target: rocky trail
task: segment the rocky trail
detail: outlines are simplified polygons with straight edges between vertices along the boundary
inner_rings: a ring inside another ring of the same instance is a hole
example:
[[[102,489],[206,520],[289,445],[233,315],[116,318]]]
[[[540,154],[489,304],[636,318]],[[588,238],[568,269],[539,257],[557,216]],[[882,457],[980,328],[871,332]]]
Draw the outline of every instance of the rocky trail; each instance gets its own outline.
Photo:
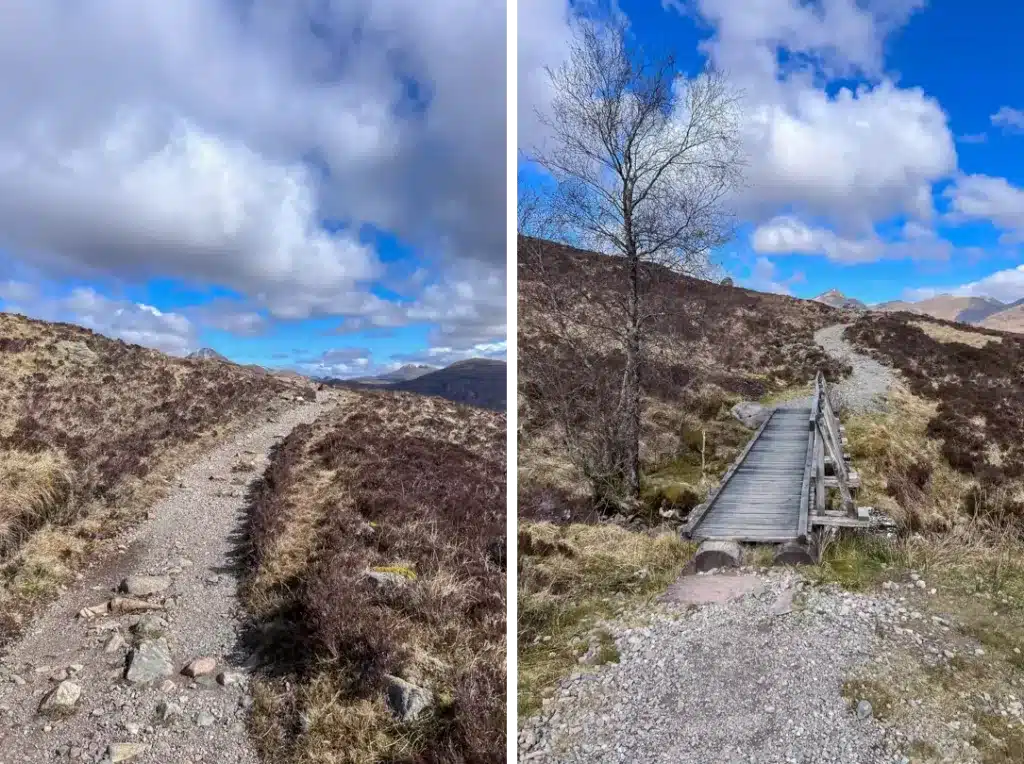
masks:
[[[326,390],[315,403],[290,403],[288,408],[230,439],[180,473],[176,488],[149,511],[149,519],[122,538],[120,555],[91,568],[32,624],[20,640],[0,652],[0,764],[23,762],[131,762],[170,764],[254,764],[258,760],[248,738],[246,720],[249,707],[247,664],[253,663],[238,643],[243,616],[232,559],[243,518],[247,486],[261,474],[272,446],[299,424],[310,422],[339,399]],[[250,462],[242,471],[232,469],[241,462]]]

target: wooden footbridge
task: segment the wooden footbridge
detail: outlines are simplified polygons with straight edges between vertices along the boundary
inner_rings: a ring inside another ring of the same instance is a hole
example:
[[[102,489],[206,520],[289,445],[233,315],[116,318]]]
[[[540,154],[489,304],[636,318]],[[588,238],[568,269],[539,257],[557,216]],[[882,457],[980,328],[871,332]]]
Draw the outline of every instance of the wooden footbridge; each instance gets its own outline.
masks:
[[[866,507],[856,507],[854,497],[859,485],[859,477],[851,466],[844,431],[829,400],[829,387],[820,371],[815,380],[810,403],[772,410],[706,501],[693,510],[682,533],[696,540],[808,545],[812,533],[819,528],[842,527],[865,528],[888,525],[888,519]]]

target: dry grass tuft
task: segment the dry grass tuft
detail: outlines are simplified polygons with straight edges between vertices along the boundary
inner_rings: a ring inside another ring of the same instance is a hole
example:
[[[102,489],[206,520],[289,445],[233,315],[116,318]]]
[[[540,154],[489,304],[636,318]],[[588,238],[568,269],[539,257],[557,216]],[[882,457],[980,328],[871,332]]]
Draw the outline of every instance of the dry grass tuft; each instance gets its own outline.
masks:
[[[38,321],[0,312],[0,611],[8,616],[0,625],[0,643],[11,636],[18,622],[41,600],[53,595],[87,557],[103,548],[121,529],[142,517],[146,507],[160,496],[175,468],[211,445],[284,392],[297,386],[229,363],[200,362],[172,358],[152,350],[103,337],[81,327]]]
[[[909,321],[908,325],[921,329],[926,335],[935,340],[946,344],[957,343],[963,344],[976,348],[982,348],[991,343],[1002,343],[1002,336],[967,331],[945,324],[940,324],[929,321],[916,320]]]
[[[518,534],[518,656],[519,714],[521,719],[540,708],[541,698],[576,666],[580,657],[594,646],[600,662],[613,661],[614,647],[598,626],[601,620],[619,615],[631,608],[649,602],[675,580],[692,557],[696,546],[682,541],[676,533],[666,532],[655,534],[629,531],[612,524],[563,524],[520,522]]]
[[[389,761],[458,762],[503,760],[505,719],[505,416],[433,398],[387,392],[352,393],[336,410],[295,431],[280,444],[255,492],[249,527],[251,570],[242,591],[256,624],[257,646],[270,661],[257,698],[254,732],[267,759],[277,762],[366,762]],[[388,675],[395,675],[432,692],[436,703],[415,721],[399,722],[388,709],[384,692]],[[394,583],[377,583],[378,573]]]

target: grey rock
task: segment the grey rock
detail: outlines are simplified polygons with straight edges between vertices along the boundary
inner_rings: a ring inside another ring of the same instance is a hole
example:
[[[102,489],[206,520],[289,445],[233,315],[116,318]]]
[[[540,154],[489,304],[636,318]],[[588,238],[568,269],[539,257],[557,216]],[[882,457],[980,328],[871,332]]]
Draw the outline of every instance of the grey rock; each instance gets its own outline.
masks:
[[[862,720],[870,718],[873,713],[873,708],[870,702],[866,700],[860,700],[857,705],[856,710],[857,717]]]
[[[170,576],[153,576],[137,575],[124,578],[119,587],[120,592],[137,597],[144,597],[159,593],[169,588],[172,582]]]
[[[81,694],[81,687],[73,682],[66,680],[59,683],[55,689],[45,695],[39,707],[39,713],[44,715],[57,716],[69,715],[74,711]]]
[[[144,614],[139,618],[138,622],[131,627],[132,633],[138,637],[151,639],[158,638],[166,633],[169,628],[169,622],[164,618],[155,614]]]
[[[207,727],[212,726],[215,722],[215,717],[209,712],[204,710],[199,713],[196,718],[196,724],[200,727]]]
[[[154,641],[145,640],[132,650],[129,656],[125,679],[131,684],[148,684],[173,674],[174,668],[166,639],[162,638]]]
[[[388,704],[395,716],[401,721],[410,721],[415,719],[433,703],[433,695],[429,690],[419,687],[396,676],[386,675]]]
[[[760,427],[768,417],[771,410],[755,402],[748,401],[744,401],[735,405],[731,410],[731,414],[746,427],[753,429]]]
[[[364,576],[379,587],[389,587],[402,588],[410,585],[411,581],[408,577],[393,572],[365,571]]]

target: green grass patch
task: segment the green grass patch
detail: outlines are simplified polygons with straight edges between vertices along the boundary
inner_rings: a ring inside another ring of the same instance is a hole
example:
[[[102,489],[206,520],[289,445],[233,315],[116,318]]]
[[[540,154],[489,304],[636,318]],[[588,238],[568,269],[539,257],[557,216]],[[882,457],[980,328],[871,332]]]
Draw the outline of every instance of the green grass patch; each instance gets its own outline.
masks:
[[[522,523],[519,530],[518,571],[518,705],[521,720],[538,710],[545,693],[574,669],[596,635],[599,646],[599,663],[619,659],[611,635],[599,629],[599,622],[653,600],[678,577],[695,552],[697,545],[683,541],[674,533],[653,534],[628,531],[613,525],[584,525],[557,526],[547,523]]]
[[[982,756],[982,764],[1017,764],[1024,760],[1024,732],[1020,728],[1012,727],[1007,719],[999,715],[978,713],[973,717],[978,729],[972,743]]]

